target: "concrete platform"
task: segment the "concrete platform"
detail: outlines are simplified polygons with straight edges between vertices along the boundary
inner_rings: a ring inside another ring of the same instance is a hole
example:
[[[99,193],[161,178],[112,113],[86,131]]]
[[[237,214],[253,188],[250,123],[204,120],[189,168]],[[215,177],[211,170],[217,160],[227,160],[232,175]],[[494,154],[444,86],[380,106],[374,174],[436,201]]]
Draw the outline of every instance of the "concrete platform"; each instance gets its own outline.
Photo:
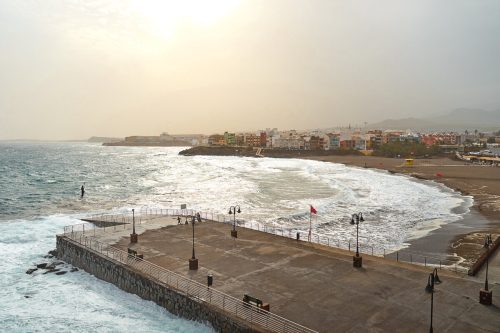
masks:
[[[425,292],[429,268],[363,255],[363,269],[352,268],[352,253],[247,229],[238,228],[238,239],[230,237],[230,225],[214,222],[204,222],[195,224],[195,250],[199,263],[199,270],[189,271],[188,261],[192,253],[192,225],[172,225],[158,229],[140,230],[139,242],[131,245],[128,237],[123,237],[114,245],[125,250],[128,246],[145,255],[144,259],[206,284],[208,272],[214,275],[213,287],[242,300],[244,294],[248,294],[270,304],[270,311],[320,332],[421,332],[429,330],[430,314],[430,294]],[[493,306],[482,306],[478,301],[483,282],[442,270],[439,274],[443,283],[437,285],[434,297],[434,328],[436,332],[500,332],[500,290],[497,284],[490,285],[493,292]],[[99,240],[111,243],[117,240],[109,234],[95,236]],[[174,220],[169,217],[169,225]]]

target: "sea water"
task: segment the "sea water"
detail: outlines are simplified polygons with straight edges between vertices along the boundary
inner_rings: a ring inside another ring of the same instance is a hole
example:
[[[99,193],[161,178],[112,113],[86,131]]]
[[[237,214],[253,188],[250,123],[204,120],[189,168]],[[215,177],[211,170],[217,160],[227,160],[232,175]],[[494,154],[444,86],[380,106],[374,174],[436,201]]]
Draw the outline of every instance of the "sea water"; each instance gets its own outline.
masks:
[[[154,304],[127,293],[82,271],[73,272],[62,275],[36,273],[29,275],[24,272],[36,263],[44,261],[43,255],[55,247],[55,234],[62,232],[65,225],[81,223],[80,218],[97,213],[129,213],[132,208],[176,208],[185,203],[189,209],[226,215],[230,206],[239,205],[242,211],[237,218],[265,226],[278,226],[286,230],[309,230],[309,204],[318,210],[312,221],[313,232],[339,242],[355,238],[355,230],[349,223],[352,214],[362,212],[366,220],[360,226],[360,242],[381,248],[393,249],[405,247],[409,239],[422,236],[440,225],[460,220],[472,204],[472,200],[442,186],[380,171],[309,160],[260,158],[189,156],[178,156],[181,148],[109,147],[85,143],[2,142],[0,147],[0,249],[3,258],[0,273],[0,332],[33,332],[51,330],[82,332],[121,332],[134,330],[138,332],[210,332],[209,327],[174,316]],[[80,188],[84,184],[86,195],[80,199]]]

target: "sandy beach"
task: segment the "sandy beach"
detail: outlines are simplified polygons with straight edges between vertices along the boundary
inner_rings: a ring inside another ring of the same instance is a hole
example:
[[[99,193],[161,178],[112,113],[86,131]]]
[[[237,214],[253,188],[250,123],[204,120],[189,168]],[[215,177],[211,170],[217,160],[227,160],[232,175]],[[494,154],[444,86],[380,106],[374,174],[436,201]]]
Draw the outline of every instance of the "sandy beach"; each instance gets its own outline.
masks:
[[[404,167],[404,159],[364,156],[309,156],[304,158],[327,162],[340,163],[352,166],[381,169],[389,172],[409,175],[419,179],[435,181],[462,193],[473,197],[474,203],[470,213],[466,214],[462,221],[445,225],[441,228],[432,232],[424,238],[413,240],[408,250],[432,254],[444,251],[450,254],[454,254],[465,259],[468,266],[481,254],[485,234],[492,233],[495,238],[500,232],[500,167],[483,166],[470,164],[446,158],[416,159],[413,167]]]

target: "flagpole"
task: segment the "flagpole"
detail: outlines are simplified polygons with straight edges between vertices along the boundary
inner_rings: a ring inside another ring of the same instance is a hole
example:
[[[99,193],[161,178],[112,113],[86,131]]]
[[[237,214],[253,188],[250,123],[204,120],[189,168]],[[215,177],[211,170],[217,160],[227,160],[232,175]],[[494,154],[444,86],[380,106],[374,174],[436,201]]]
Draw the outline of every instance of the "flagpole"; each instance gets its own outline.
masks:
[[[311,232],[312,224],[311,226],[312,215],[311,208],[310,211],[310,226],[308,238],[309,243],[311,240]]]

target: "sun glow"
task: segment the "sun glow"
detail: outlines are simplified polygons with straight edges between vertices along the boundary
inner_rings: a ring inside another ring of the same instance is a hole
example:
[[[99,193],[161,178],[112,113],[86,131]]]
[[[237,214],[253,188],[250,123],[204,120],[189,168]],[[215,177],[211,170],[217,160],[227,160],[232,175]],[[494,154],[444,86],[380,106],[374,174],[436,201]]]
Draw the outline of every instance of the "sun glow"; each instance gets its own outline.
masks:
[[[208,26],[213,24],[223,17],[229,14],[240,4],[241,0],[141,0],[134,0],[132,3],[133,10],[146,20],[153,32],[167,38],[171,37],[181,24],[192,24],[200,26]]]

